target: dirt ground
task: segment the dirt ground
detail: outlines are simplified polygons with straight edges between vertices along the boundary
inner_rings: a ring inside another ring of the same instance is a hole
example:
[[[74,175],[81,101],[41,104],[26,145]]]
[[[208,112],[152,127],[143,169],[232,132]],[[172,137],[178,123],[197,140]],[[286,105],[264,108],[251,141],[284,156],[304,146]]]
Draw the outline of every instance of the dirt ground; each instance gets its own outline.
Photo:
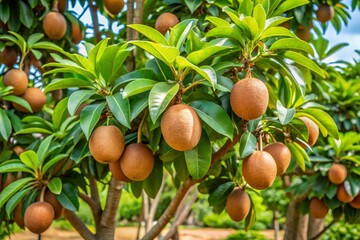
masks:
[[[206,228],[202,229],[180,229],[180,240],[218,240],[225,239],[229,235],[235,232],[235,230],[229,229],[219,229]],[[67,231],[51,228],[42,236],[42,240],[79,240],[83,239],[74,231]],[[122,227],[117,229],[116,234],[116,240],[133,240],[136,238],[137,228],[135,227]],[[11,240],[38,240],[37,235],[33,234],[28,231],[24,231],[26,232],[19,233],[11,237]],[[264,235],[269,238],[273,238],[273,230],[268,230],[263,232]]]

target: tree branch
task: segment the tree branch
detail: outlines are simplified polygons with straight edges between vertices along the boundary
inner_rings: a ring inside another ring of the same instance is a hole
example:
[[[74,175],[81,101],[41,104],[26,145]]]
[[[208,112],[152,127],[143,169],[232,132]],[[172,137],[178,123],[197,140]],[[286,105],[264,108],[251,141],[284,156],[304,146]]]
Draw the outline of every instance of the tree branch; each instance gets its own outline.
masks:
[[[327,231],[335,222],[335,220],[334,220],[329,224],[320,232],[316,235],[309,240],[315,240],[317,239]]]
[[[96,44],[101,41],[101,35],[99,29],[99,22],[97,14],[97,7],[94,1],[90,0],[88,2],[90,10],[91,17],[93,22],[94,38],[94,43]]]
[[[102,213],[102,209],[98,190],[97,183],[96,179],[92,176],[88,177],[90,185],[90,190],[91,198],[94,202],[94,209],[96,209],[97,214],[95,215],[94,213],[94,218],[96,226],[98,226],[100,222]]]
[[[233,140],[228,139],[224,145],[216,152],[212,155],[212,158],[211,167],[218,161],[222,158],[221,157],[225,155],[232,147],[238,143],[241,137],[241,134],[238,134],[234,136]]]
[[[126,17],[127,25],[129,25],[133,23],[134,17],[134,0],[128,0],[127,3],[127,13]],[[134,70],[135,66],[135,60],[133,52],[129,55],[129,56],[126,63],[127,70],[130,71]],[[126,33],[126,40],[129,41],[133,40],[133,38],[134,30],[128,27],[127,26]]]
[[[99,209],[97,208],[97,204],[94,200],[84,193],[79,193],[79,197],[85,202],[88,204],[91,209],[95,223],[96,227],[98,225],[101,214],[101,208]]]
[[[64,216],[71,224],[75,229],[84,239],[91,240],[95,240],[95,235],[92,233],[90,231],[77,215],[73,212],[66,209],[64,209]]]

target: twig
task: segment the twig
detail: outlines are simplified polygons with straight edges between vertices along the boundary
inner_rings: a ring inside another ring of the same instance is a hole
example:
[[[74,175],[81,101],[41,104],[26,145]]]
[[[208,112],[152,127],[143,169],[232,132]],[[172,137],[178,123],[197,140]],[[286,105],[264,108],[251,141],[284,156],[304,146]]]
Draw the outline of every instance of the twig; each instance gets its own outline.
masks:
[[[77,215],[73,212],[66,209],[64,209],[64,216],[71,224],[75,229],[84,239],[91,240],[95,240],[95,235],[92,233],[90,231]]]
[[[88,1],[88,2],[90,10],[91,16],[93,22],[94,38],[94,43],[96,44],[101,41],[101,35],[99,29],[99,22],[97,14],[97,7],[93,1],[91,0]]]
[[[317,239],[329,229],[335,222],[335,220],[334,220],[329,224],[320,232],[316,235],[309,240],[315,240]]]

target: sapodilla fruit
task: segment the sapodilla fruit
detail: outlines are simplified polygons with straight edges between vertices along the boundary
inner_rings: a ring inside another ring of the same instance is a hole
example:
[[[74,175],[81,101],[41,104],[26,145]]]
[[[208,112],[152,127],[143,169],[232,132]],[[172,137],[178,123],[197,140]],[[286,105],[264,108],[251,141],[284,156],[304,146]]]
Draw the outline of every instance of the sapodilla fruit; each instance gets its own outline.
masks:
[[[309,146],[314,146],[317,141],[319,134],[319,128],[314,121],[307,117],[299,117],[304,123],[306,125],[308,132],[308,142],[307,142]]]
[[[51,95],[54,101],[56,102],[60,101],[63,97],[63,90],[61,89],[56,89],[58,90],[51,91]]]
[[[311,199],[310,204],[310,212],[313,217],[318,218],[324,218],[328,212],[329,209],[328,208],[324,203],[323,201],[318,198],[315,197]]]
[[[26,73],[24,71],[16,69],[12,69],[6,73],[3,80],[5,86],[12,86],[13,88],[13,94],[18,96],[19,95],[23,94],[26,91],[28,83],[28,77]]]
[[[354,200],[349,203],[353,208],[360,209],[360,193],[353,199]]]
[[[130,179],[136,181],[141,181],[148,177],[153,169],[154,163],[154,157],[152,151],[144,144],[138,143],[134,143],[127,146],[123,154],[120,159],[120,166],[124,174]]]
[[[345,166],[341,164],[334,163],[330,169],[329,168],[328,175],[329,181],[337,185],[342,184],[345,180],[347,176],[347,170]]]
[[[242,170],[243,176],[246,181],[249,185],[255,189],[261,190],[270,187],[273,183],[276,177],[277,173],[277,168],[276,163],[270,153],[263,151],[255,151],[249,156],[244,159],[242,165]]]
[[[119,160],[115,162],[111,162],[109,165],[109,169],[115,179],[125,182],[129,182],[131,181],[123,172],[120,165],[120,160]]]
[[[117,16],[120,13],[124,6],[124,1],[122,0],[104,0],[104,5],[107,11],[113,15]]]
[[[251,201],[249,195],[242,189],[238,187],[236,187],[230,194],[227,199],[226,202],[226,210],[230,217],[233,221],[242,221],[248,214],[250,210],[251,205]]]
[[[336,195],[337,197],[341,202],[348,203],[352,201],[353,201],[354,197],[353,197],[347,193],[343,184],[339,185],[338,186],[338,187]]]
[[[20,201],[15,208],[14,213],[14,220],[17,225],[21,228],[23,229],[24,227],[24,219],[21,213],[22,205],[22,204]]]
[[[61,217],[63,213],[64,209],[62,205],[59,202],[56,197],[52,192],[48,190],[48,191],[45,192],[44,197],[44,201],[48,203],[53,207],[54,211],[54,219],[57,219]]]
[[[49,203],[45,202],[35,202],[28,207],[25,212],[24,219],[25,226],[32,232],[36,234],[40,234],[47,230],[50,226],[54,218],[55,214],[53,207]]]
[[[9,68],[13,67],[14,65],[17,61],[17,57],[18,57],[17,53],[14,48],[8,46],[1,52],[0,57],[0,62],[4,64]]]
[[[318,9],[316,13],[317,18],[320,22],[324,23],[330,20],[334,17],[334,8],[331,6],[327,4],[321,4]]]
[[[171,13],[167,12],[165,12],[158,17],[155,23],[155,29],[159,30],[158,31],[164,35],[165,35],[165,33],[177,24],[179,23],[179,20],[177,16]]]
[[[39,88],[31,87],[32,88],[27,88],[25,92],[21,97],[27,101],[30,105],[33,111],[33,112],[37,112],[41,111],[42,107],[46,104],[46,97],[44,93]],[[13,103],[13,105],[18,111],[28,113],[29,111],[23,107],[15,103]]]
[[[245,79],[238,81],[234,86],[231,92],[230,97],[230,102],[232,110],[236,115],[246,120],[252,120],[258,118],[264,114],[267,108],[269,100],[269,95],[268,90],[265,84],[261,80],[254,78],[245,78]]]
[[[66,31],[66,21],[64,17],[61,13],[57,12],[49,12],[45,17],[43,21],[43,29],[45,33],[50,39],[54,40],[58,40],[62,39],[65,35]]]
[[[263,150],[271,154],[276,163],[277,169],[277,175],[280,175],[284,173],[288,167],[290,163],[291,159],[291,153],[287,146],[284,144],[280,142],[275,142],[277,143],[273,143],[266,146]]]
[[[120,129],[115,126],[111,125],[109,126],[101,126],[95,129],[90,138],[89,143],[89,149],[91,154],[98,162],[103,163],[107,163],[114,162],[119,160],[124,150],[125,145],[124,136]]]
[[[186,151],[192,149],[199,143],[201,136],[202,131],[201,122],[197,114],[193,108],[185,104],[178,104],[172,106],[163,114],[160,125],[162,134],[167,144],[174,149],[180,151]]]
[[[71,38],[72,42],[76,44],[80,43],[84,36],[82,30],[81,32],[80,24],[77,22],[72,22],[71,25],[72,29],[72,33]]]

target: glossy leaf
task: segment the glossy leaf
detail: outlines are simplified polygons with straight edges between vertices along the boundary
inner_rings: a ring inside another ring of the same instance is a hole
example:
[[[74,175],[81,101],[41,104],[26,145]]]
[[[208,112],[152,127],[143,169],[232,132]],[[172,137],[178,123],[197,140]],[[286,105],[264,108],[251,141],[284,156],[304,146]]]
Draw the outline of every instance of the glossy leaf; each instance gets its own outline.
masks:
[[[323,72],[316,63],[311,60],[303,55],[299,53],[291,51],[287,51],[283,53],[283,55],[284,57],[293,61],[296,63],[308,68],[315,73],[324,78],[325,76]]]
[[[255,136],[250,132],[249,131],[245,131],[242,135],[240,139],[240,146],[239,148],[240,158],[245,158],[251,154],[256,150],[256,146],[257,140]]]
[[[294,38],[290,40],[286,38],[282,39],[280,39],[275,42],[271,45],[270,50],[282,50],[284,49],[289,50],[302,51],[314,56],[314,51],[312,47],[306,42],[302,40]]]
[[[37,170],[38,166],[38,160],[39,162],[38,156],[33,150],[29,150],[20,154],[20,159],[25,165],[34,170]]]
[[[93,88],[93,83],[88,80],[86,80],[78,78],[66,78],[62,79],[56,79],[52,80],[50,84],[47,85],[45,89],[45,93],[60,89],[75,88]]]
[[[151,90],[151,89],[157,82],[153,80],[149,79],[138,79],[136,80],[135,80],[126,85],[126,86],[124,89],[122,94],[123,98],[127,98],[134,95],[147,91]]]
[[[293,108],[288,109],[284,107],[280,101],[278,100],[276,105],[279,118],[280,121],[282,125],[287,125],[292,120],[295,115],[295,109]]]
[[[36,167],[38,168],[44,161],[48,153],[48,150],[52,141],[53,141],[53,135],[49,135],[51,136],[46,137],[41,143],[37,151],[38,161]]]
[[[71,116],[73,116],[78,108],[79,108],[79,106],[91,97],[96,93],[94,90],[78,90],[71,94],[68,101],[68,110]]]
[[[213,192],[211,192],[208,199],[209,203],[210,206],[214,206],[219,204],[227,199],[228,195],[231,193],[235,186],[235,183],[231,181],[232,182],[227,182],[222,184],[216,188]]]
[[[137,31],[143,35],[150,40],[164,45],[169,45],[168,41],[166,39],[160,32],[153,28],[145,25],[139,24],[131,24],[127,26]]]
[[[12,127],[11,122],[5,110],[4,110],[0,108],[0,134],[5,141],[7,141],[10,136],[12,131]]]
[[[27,177],[15,181],[2,190],[0,194],[0,208],[15,194],[22,189],[25,185],[34,180],[34,178],[28,177]]]
[[[52,178],[48,184],[47,186],[51,192],[57,195],[59,195],[61,193],[62,189],[62,182],[60,178],[56,177],[57,178]]]
[[[81,128],[83,131],[86,137],[88,140],[93,130],[98,122],[102,112],[105,107],[106,103],[104,102],[100,104],[95,104],[87,106],[83,109],[80,115],[80,122]]]
[[[62,192],[58,195],[56,197],[57,199],[63,207],[71,211],[78,211],[79,207],[79,202],[78,197],[77,190],[72,184],[68,183],[63,183],[62,186]]]
[[[154,166],[152,171],[150,175],[144,180],[143,185],[145,191],[150,198],[155,198],[158,193],[162,183],[163,179],[163,165],[162,161],[158,160],[155,160]]]
[[[128,128],[131,128],[130,123],[130,107],[128,99],[123,99],[122,94],[120,93],[116,93],[115,95],[111,95],[106,97],[106,100],[111,112],[112,112],[116,119],[123,125]]]

